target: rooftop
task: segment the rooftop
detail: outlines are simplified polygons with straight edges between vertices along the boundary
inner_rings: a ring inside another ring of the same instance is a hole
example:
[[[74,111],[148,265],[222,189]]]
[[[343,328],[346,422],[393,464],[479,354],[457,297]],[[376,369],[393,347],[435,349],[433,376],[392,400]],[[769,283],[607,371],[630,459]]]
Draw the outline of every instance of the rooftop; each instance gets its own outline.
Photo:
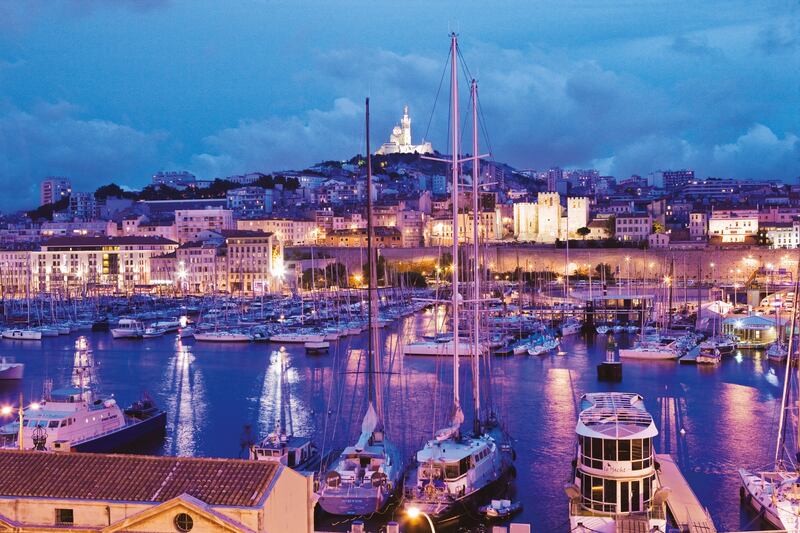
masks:
[[[595,437],[619,439],[638,437],[653,437],[658,434],[652,418],[645,408],[643,399],[639,394],[629,393],[610,392],[608,393],[595,393],[585,394],[582,398],[582,408],[576,430],[580,435]]]
[[[224,459],[46,452],[6,450],[0,450],[0,497],[13,497],[148,502],[163,502],[186,493],[210,505],[248,507],[259,505],[268,492],[281,467],[271,462]]]
[[[41,245],[46,247],[63,246],[99,246],[130,245],[163,245],[178,244],[173,241],[157,236],[122,236],[116,237],[95,235],[97,236],[62,236],[50,238]]]

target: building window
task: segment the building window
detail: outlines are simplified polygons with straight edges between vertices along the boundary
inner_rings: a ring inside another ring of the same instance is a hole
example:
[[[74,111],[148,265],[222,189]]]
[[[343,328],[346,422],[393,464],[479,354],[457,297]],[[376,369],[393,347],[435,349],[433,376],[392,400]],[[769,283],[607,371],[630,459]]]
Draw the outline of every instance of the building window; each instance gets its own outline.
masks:
[[[55,515],[56,525],[74,525],[74,518],[73,509],[60,509],[56,508],[55,510],[56,516]]]
[[[187,533],[193,529],[193,520],[189,514],[185,513],[178,513],[174,519],[174,523],[176,530],[182,533]]]

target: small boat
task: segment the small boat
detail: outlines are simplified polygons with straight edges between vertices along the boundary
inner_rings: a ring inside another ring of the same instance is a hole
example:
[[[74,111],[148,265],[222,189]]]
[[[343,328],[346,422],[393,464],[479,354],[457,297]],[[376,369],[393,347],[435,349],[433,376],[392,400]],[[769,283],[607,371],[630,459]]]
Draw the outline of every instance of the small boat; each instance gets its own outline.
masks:
[[[314,333],[283,333],[270,336],[270,342],[283,343],[296,343],[319,342],[325,342],[325,335]]]
[[[125,318],[121,318],[115,328],[111,328],[112,337],[115,339],[128,338],[142,338],[144,333],[145,327],[140,321],[133,319]]]
[[[253,340],[253,337],[244,333],[229,331],[212,331],[210,332],[195,332],[194,335],[195,340],[203,342],[217,342],[221,343],[242,342],[249,342]]]
[[[787,349],[782,345],[778,343],[774,343],[767,349],[766,354],[769,360],[776,362],[782,362],[786,361],[788,353]]]
[[[2,357],[0,360],[0,380],[19,380],[23,378],[24,368],[24,363],[16,363],[9,359]]]
[[[561,332],[562,336],[567,336],[576,334],[580,332],[582,326],[581,322],[573,318],[569,318],[562,324],[561,328]]]
[[[503,520],[508,518],[522,510],[522,503],[518,501],[514,502],[510,500],[492,500],[489,504],[479,507],[479,511],[487,520]]]
[[[193,337],[195,333],[195,329],[191,326],[187,326],[187,327],[180,328],[178,331],[178,335],[181,339],[186,338]]]
[[[41,326],[36,329],[42,333],[42,337],[56,337],[60,335],[59,331],[57,327],[49,326]]]
[[[271,433],[260,444],[250,446],[249,455],[250,459],[278,463],[299,471],[307,470],[309,466],[319,458],[319,451],[310,438],[290,435]]]
[[[331,344],[327,341],[316,341],[314,342],[306,342],[304,345],[306,352],[310,354],[316,354],[327,353]]]
[[[163,329],[165,333],[178,331],[181,326],[180,320],[176,318],[173,318],[169,320],[158,321],[153,324],[153,327],[156,328]]]
[[[2,337],[6,339],[19,340],[41,340],[42,336],[42,332],[37,330],[31,329],[9,329],[2,332]]]
[[[717,348],[701,348],[696,358],[696,364],[711,364],[715,365],[720,363],[722,358],[721,353]]]
[[[163,336],[166,332],[166,330],[155,326],[153,326],[145,329],[143,334],[143,338],[154,338]]]

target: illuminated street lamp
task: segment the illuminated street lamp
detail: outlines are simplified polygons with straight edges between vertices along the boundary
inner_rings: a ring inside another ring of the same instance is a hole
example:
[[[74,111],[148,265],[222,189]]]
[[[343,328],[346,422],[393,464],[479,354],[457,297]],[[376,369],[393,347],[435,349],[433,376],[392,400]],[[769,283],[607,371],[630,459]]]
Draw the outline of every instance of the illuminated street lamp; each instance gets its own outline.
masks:
[[[422,516],[426,519],[428,523],[432,533],[435,533],[435,529],[434,524],[430,516],[426,513],[416,507],[411,507],[406,510],[406,514],[410,520],[415,521],[421,516]]]
[[[23,451],[24,423],[24,406],[22,393],[20,393],[19,398],[18,416],[19,420],[18,441],[19,449]],[[0,408],[0,415],[8,416],[13,415],[14,409],[11,405],[7,405]],[[39,410],[42,406],[37,402],[33,402],[28,407],[33,410]]]

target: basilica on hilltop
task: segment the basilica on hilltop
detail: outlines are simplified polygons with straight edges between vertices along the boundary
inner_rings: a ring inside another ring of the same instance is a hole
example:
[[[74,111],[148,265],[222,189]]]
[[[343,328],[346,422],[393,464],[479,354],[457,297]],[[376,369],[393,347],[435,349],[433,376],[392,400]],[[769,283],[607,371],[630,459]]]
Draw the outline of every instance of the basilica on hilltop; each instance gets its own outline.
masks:
[[[388,142],[383,144],[376,152],[377,155],[400,154],[433,154],[433,149],[431,143],[423,140],[422,144],[416,145],[412,144],[411,129],[411,120],[408,113],[408,105],[405,105],[403,115],[399,125],[395,125],[393,129]]]

